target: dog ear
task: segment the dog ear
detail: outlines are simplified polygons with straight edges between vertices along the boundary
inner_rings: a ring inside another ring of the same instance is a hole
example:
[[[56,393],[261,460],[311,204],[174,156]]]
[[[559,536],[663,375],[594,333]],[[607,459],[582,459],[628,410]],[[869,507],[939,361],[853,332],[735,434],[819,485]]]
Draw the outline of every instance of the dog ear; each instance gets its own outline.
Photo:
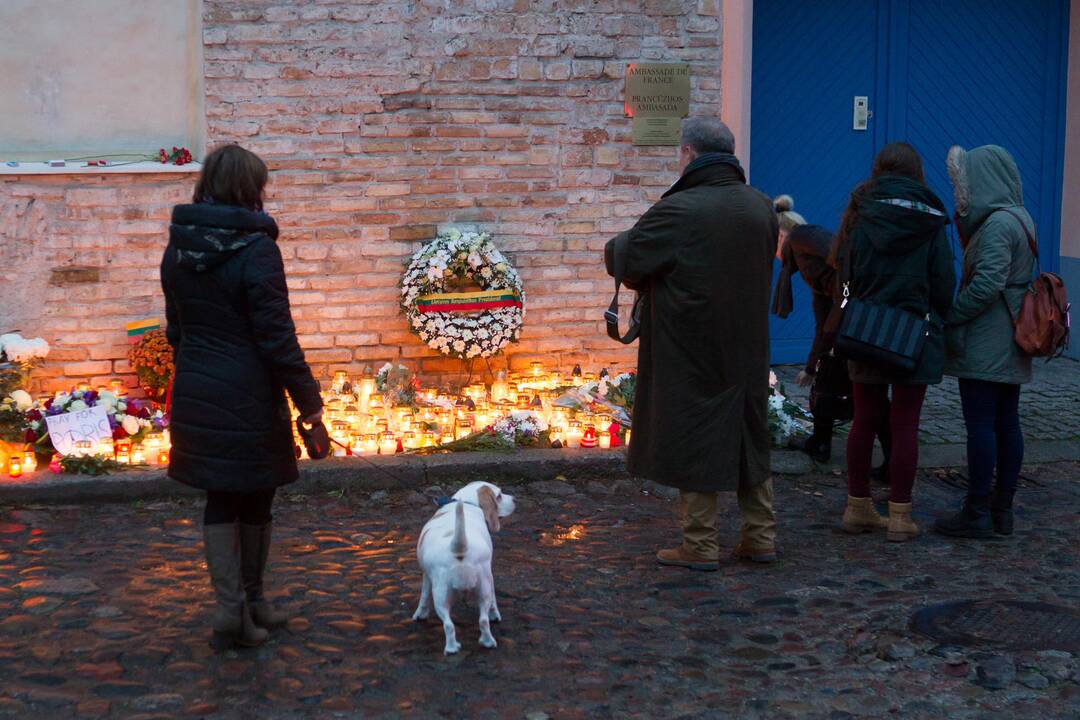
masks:
[[[478,494],[478,503],[484,514],[485,520],[491,533],[496,533],[501,529],[501,525],[498,513],[498,505],[496,500],[494,491],[486,486],[479,489]]]

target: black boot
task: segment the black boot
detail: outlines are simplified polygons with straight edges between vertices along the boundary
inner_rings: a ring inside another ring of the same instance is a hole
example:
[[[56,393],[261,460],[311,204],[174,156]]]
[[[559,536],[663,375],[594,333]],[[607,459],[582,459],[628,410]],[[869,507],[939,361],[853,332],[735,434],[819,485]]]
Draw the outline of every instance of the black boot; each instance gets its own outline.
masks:
[[[955,537],[979,539],[990,538],[994,536],[994,529],[990,514],[990,502],[989,497],[978,497],[968,496],[965,500],[963,508],[956,514],[950,517],[937,520],[933,526],[934,531],[940,534]]]
[[[208,570],[217,602],[217,609],[212,621],[213,634],[211,645],[217,652],[234,646],[251,647],[260,645],[267,640],[268,634],[265,630],[254,625],[245,598],[241,574],[241,554],[235,524],[204,525],[204,540]]]
[[[1012,507],[1013,492],[995,491],[991,497],[990,506],[990,513],[994,532],[999,535],[1008,536],[1013,534],[1014,524],[1014,519]]]
[[[251,525],[240,523],[240,533],[243,582],[246,598],[254,623],[261,628],[274,628],[285,624],[290,616],[274,609],[264,596],[263,583],[272,535],[272,522],[261,525]]]

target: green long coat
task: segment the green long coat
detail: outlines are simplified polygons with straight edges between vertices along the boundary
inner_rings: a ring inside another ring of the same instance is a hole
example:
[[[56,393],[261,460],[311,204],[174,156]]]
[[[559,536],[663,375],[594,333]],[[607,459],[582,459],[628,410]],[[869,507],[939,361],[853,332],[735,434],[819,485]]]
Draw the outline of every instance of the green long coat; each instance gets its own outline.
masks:
[[[1013,339],[1013,316],[1018,315],[1025,290],[1032,277],[1035,259],[1030,250],[1023,224],[1034,237],[1034,222],[1023,206],[1021,182],[1017,166],[1006,150],[996,146],[983,146],[967,152],[955,147],[949,154],[949,169],[957,196],[958,228],[964,237],[970,238],[964,253],[961,289],[946,319],[947,358],[945,372],[955,377],[1011,384],[1028,383],[1031,379],[1031,358],[1023,354]],[[1009,208],[1021,216],[1021,222],[1003,208]]]
[[[769,198],[747,185],[738,164],[718,161],[708,165],[706,155],[704,166],[691,165],[677,183],[622,236],[626,249],[626,283],[644,294],[632,441],[629,451],[629,471],[638,476],[687,491],[728,491],[757,485],[768,478],[770,442],[767,417],[769,358],[768,315],[772,265],[778,234],[777,218]],[[614,238],[606,249],[608,272],[612,273]]]

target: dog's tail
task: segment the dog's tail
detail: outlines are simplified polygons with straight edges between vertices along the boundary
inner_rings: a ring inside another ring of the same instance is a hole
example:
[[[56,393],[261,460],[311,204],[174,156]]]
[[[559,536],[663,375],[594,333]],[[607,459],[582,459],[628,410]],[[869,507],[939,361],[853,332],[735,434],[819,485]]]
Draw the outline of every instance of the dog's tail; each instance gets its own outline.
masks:
[[[455,521],[454,530],[450,546],[450,550],[456,559],[462,561],[467,551],[467,540],[465,532],[465,526],[464,503],[460,502],[456,502],[455,515]]]

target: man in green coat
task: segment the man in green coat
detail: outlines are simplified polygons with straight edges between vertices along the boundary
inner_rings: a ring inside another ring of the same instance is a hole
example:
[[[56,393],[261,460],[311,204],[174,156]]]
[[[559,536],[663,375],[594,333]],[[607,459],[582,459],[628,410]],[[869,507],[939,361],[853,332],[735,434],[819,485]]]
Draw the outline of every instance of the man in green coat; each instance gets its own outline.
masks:
[[[684,170],[674,185],[628,230],[607,243],[605,255],[608,272],[614,275],[616,256],[624,268],[623,282],[643,295],[633,440],[629,450],[629,470],[636,475],[680,490],[684,542],[678,548],[657,553],[659,563],[703,570],[718,569],[717,491],[737,491],[744,529],[736,556],[767,563],[775,558],[775,523],[769,467],[770,442],[767,419],[769,344],[768,314],[772,268],[778,236],[778,221],[770,199],[746,184],[744,172],[734,154],[734,135],[718,118],[690,118],[683,123],[680,157]]]

